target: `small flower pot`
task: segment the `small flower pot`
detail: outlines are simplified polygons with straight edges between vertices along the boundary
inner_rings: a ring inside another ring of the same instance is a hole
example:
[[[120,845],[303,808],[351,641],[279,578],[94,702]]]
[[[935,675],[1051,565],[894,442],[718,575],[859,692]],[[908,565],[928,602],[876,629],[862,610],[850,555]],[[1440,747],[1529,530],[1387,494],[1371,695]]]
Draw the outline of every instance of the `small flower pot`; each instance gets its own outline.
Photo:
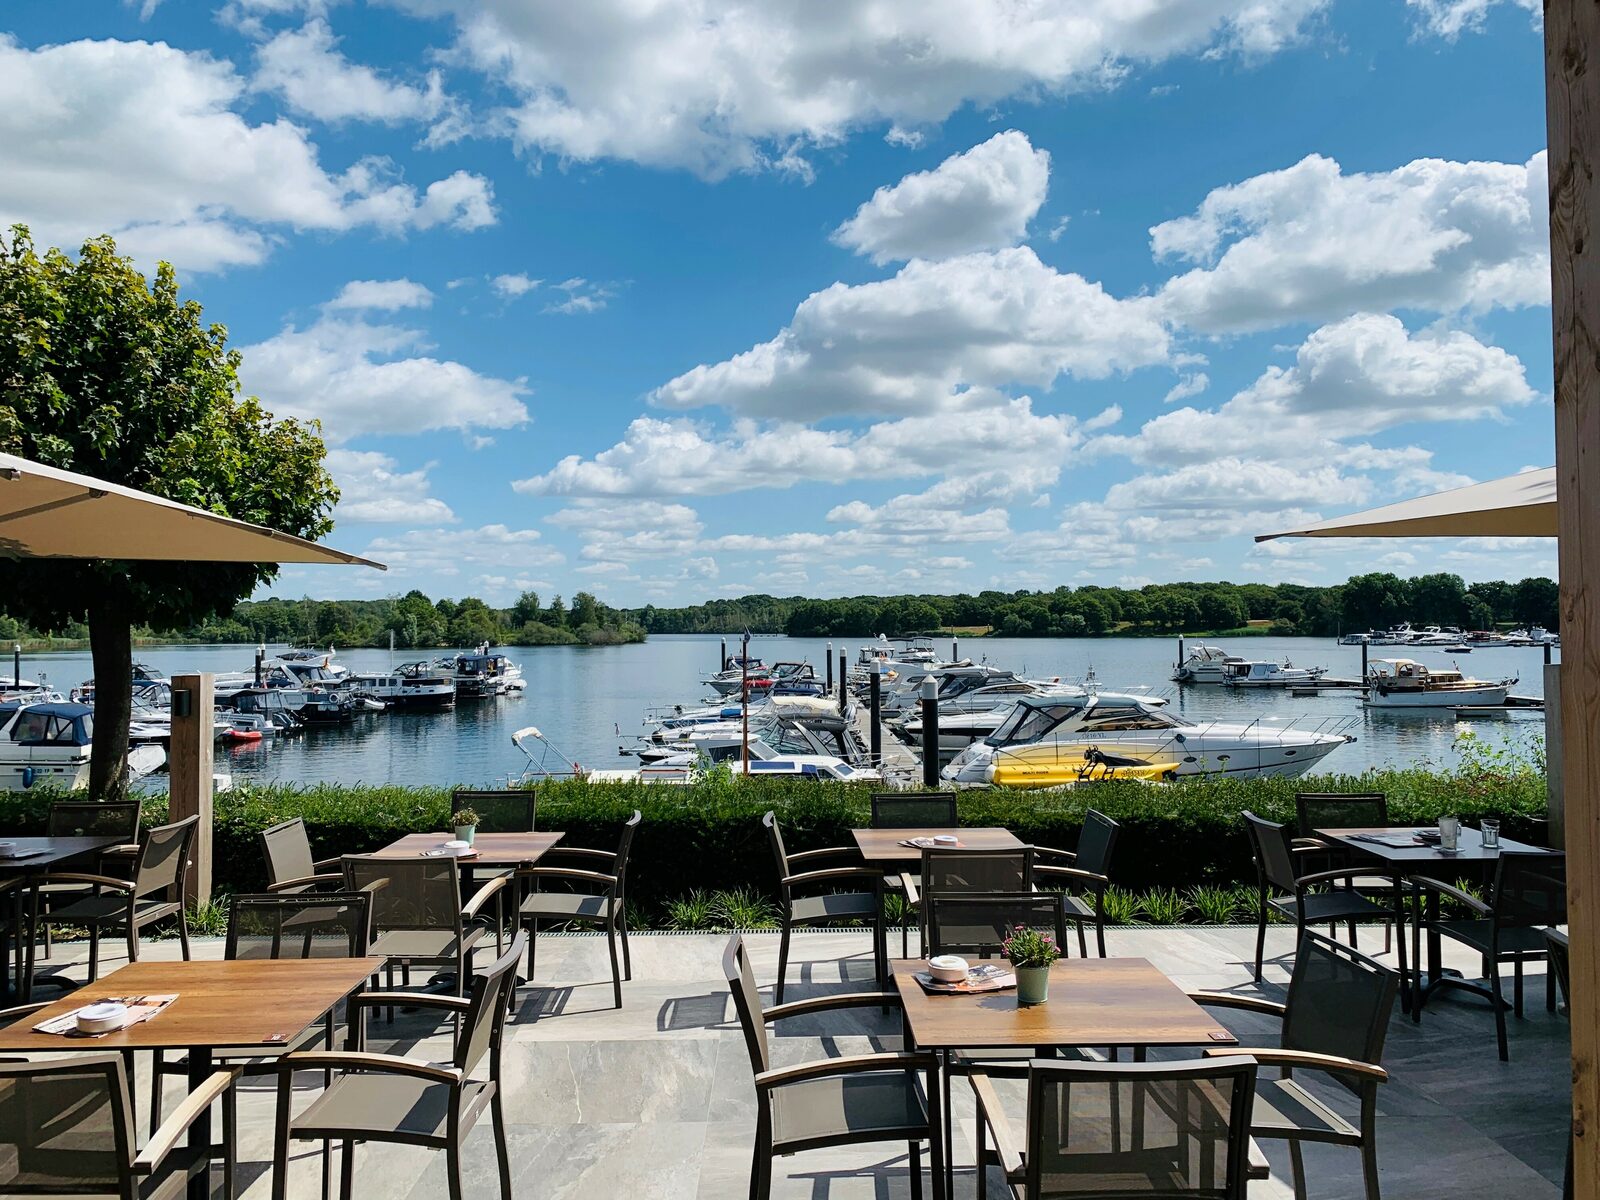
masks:
[[[476,829],[476,825],[468,825],[464,826],[456,826],[454,830],[456,840],[462,841],[466,842],[470,847],[474,842]]]
[[[1047,1003],[1048,997],[1050,967],[1017,967],[1014,972],[1017,978],[1017,999],[1019,1006],[1032,1006]]]

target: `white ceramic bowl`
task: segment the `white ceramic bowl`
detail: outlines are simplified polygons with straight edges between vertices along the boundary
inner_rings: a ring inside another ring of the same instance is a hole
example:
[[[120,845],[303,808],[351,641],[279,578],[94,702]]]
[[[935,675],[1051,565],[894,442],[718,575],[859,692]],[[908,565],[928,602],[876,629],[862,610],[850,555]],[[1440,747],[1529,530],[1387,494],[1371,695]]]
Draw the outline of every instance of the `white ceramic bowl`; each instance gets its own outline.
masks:
[[[119,1028],[127,1018],[127,1007],[120,1003],[107,1001],[88,1005],[76,1013],[76,1024],[80,1032],[92,1034],[104,1033]]]
[[[935,980],[943,982],[959,982],[967,978],[969,965],[965,959],[954,955],[933,956],[929,961],[929,974]]]
[[[473,852],[473,845],[466,841],[453,839],[443,843],[443,849],[449,853],[459,857]]]
[[[955,846],[959,844],[959,838],[955,835],[936,835],[934,838],[935,843],[941,846]]]

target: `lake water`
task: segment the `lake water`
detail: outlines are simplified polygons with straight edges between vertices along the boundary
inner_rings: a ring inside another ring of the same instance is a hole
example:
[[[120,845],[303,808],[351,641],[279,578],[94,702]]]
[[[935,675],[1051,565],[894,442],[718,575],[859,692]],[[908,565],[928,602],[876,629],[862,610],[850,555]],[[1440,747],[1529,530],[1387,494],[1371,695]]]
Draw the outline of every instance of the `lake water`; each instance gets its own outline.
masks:
[[[489,784],[519,775],[526,761],[510,739],[515,729],[537,725],[554,745],[584,766],[627,766],[617,747],[640,734],[645,709],[677,702],[696,702],[707,693],[700,679],[717,666],[720,638],[710,635],[661,635],[635,646],[512,648],[508,653],[522,665],[529,688],[519,696],[461,704],[448,712],[359,716],[354,725],[241,747],[217,747],[217,768],[241,779],[291,782]],[[1092,668],[1104,690],[1148,685],[1189,718],[1346,718],[1358,740],[1327,755],[1321,766],[1334,773],[1452,760],[1452,740],[1464,728],[1497,743],[1543,733],[1540,714],[1458,722],[1446,712],[1412,713],[1365,709],[1356,692],[1332,691],[1304,699],[1276,689],[1182,688],[1169,682],[1177,639],[974,639],[961,642],[961,654],[1036,677],[1081,680]],[[1245,657],[1329,668],[1333,677],[1354,678],[1360,674],[1361,649],[1305,638],[1250,638],[1220,645]],[[186,671],[249,671],[253,662],[252,646],[140,646],[135,658],[169,676]],[[1460,669],[1482,678],[1520,677],[1515,693],[1542,696],[1542,651],[1531,648],[1496,648],[1458,657]],[[44,676],[63,692],[91,675],[88,652],[25,655],[23,676]],[[753,637],[751,651],[767,661],[809,659],[822,676],[826,645],[822,641]],[[386,669],[391,659],[385,650],[348,650],[336,658],[353,671]],[[1444,668],[1454,659],[1438,651],[1372,648],[1372,657],[1407,656]],[[834,645],[854,662],[863,639]]]

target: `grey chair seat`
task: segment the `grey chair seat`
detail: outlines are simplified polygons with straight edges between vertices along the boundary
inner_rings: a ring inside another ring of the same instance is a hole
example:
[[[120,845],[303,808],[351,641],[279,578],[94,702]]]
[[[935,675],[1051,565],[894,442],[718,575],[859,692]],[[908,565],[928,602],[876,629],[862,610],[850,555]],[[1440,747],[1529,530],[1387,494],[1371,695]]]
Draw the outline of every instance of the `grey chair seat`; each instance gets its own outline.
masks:
[[[1258,1077],[1251,1119],[1251,1134],[1258,1137],[1277,1138],[1292,1136],[1300,1140],[1360,1144],[1360,1131],[1308,1091],[1296,1080]]]
[[[854,1142],[876,1138],[900,1141],[927,1137],[929,1117],[916,1073],[904,1071],[885,1072],[804,1080],[774,1088],[771,1095],[774,1151],[781,1152],[785,1146],[822,1145],[836,1139]]]
[[[430,1146],[443,1146],[449,1144],[450,1086],[418,1078],[387,1074],[343,1074],[290,1123],[296,1137],[310,1139],[360,1138],[363,1134],[382,1135],[383,1140]],[[493,1082],[469,1080],[463,1085],[461,1126],[469,1129],[494,1094]]]
[[[1318,924],[1355,919],[1387,920],[1393,915],[1388,908],[1378,905],[1359,892],[1339,888],[1334,890],[1307,893],[1299,905],[1293,897],[1269,899],[1269,907],[1293,920],[1302,913],[1306,924]]]
[[[126,917],[128,909],[127,894],[119,892],[106,892],[98,894],[87,894],[71,903],[52,908],[47,914],[42,913],[40,918],[54,924],[89,924],[121,923]],[[179,913],[182,905],[160,899],[141,899],[134,905],[135,917],[141,924]]]
[[[869,893],[833,893],[819,896],[796,898],[791,903],[791,921],[795,923],[866,918],[873,919],[878,911],[876,897]]]
[[[388,957],[392,959],[428,960],[455,959],[458,953],[457,940],[453,931],[446,929],[426,929],[414,930],[398,929],[384,932],[373,941],[369,953],[376,957]],[[474,927],[465,931],[460,949],[471,950],[486,933],[481,927]]]
[[[1494,929],[1492,920],[1453,919],[1433,922],[1431,927],[1441,934],[1463,943],[1488,955],[1493,947]],[[1503,925],[1500,930],[1498,946],[1500,954],[1546,954],[1548,947],[1542,928]]]
[[[615,909],[615,901],[603,895],[575,893],[532,893],[519,908],[520,916],[556,919],[570,919],[609,920]]]

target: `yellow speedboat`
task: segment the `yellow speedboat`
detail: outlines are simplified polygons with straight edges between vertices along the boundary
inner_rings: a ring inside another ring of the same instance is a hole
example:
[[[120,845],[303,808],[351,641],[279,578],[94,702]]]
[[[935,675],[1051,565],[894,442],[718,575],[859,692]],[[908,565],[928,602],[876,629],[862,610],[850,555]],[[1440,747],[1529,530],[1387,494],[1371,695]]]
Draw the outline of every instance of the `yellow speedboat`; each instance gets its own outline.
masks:
[[[1110,780],[1136,780],[1149,783],[1169,782],[1178,772],[1177,762],[1159,763],[1118,754],[1108,754],[1093,746],[1082,749],[1053,745],[1038,745],[1021,747],[995,755],[992,782],[994,786],[1024,789],[1057,788]]]

